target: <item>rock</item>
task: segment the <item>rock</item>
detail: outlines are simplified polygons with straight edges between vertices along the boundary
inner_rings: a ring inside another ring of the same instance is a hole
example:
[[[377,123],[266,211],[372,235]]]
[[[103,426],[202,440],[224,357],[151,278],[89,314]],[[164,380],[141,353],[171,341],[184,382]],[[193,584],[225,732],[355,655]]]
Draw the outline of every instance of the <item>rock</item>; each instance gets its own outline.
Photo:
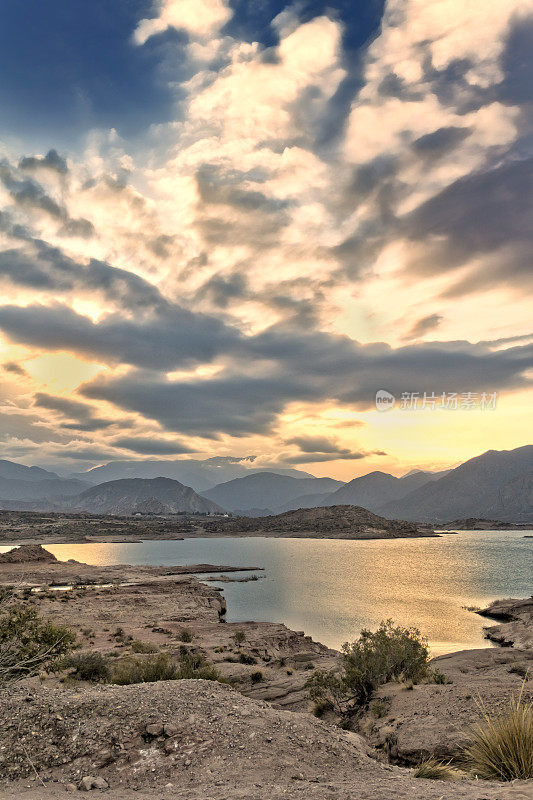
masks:
[[[154,737],[158,737],[162,735],[164,731],[164,727],[162,723],[151,723],[146,725],[145,729],[147,734]]]
[[[84,791],[89,791],[95,789],[104,790],[109,788],[109,784],[104,778],[100,777],[88,776],[84,776],[81,780],[78,786],[79,790]]]
[[[164,734],[168,737],[170,737],[175,736],[178,732],[178,730],[177,726],[171,723],[165,723],[163,727],[164,731]]]
[[[72,792],[77,791],[77,787],[75,784],[71,783],[67,783],[65,788],[67,792]]]
[[[80,781],[78,787],[80,791],[89,791],[93,789],[95,778],[92,776],[84,776]]]

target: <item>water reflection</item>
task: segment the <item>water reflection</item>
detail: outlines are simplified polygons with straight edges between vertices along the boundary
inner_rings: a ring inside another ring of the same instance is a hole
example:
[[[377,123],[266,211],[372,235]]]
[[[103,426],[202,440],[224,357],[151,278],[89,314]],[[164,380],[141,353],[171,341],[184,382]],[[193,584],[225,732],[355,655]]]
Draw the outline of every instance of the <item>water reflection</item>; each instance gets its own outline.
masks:
[[[228,619],[235,622],[250,619],[285,622],[291,628],[302,630],[330,646],[339,647],[342,642],[357,636],[362,627],[374,627],[383,619],[392,618],[399,623],[417,626],[429,638],[433,654],[488,645],[481,634],[484,620],[462,606],[483,606],[497,597],[529,595],[532,590],[532,539],[524,539],[525,531],[508,532],[464,532],[435,539],[364,541],[249,538],[197,539],[126,544],[122,543],[63,545],[52,545],[47,548],[62,560],[70,558],[92,564],[176,564],[207,563],[265,567],[265,580],[246,583],[221,583],[228,601]]]

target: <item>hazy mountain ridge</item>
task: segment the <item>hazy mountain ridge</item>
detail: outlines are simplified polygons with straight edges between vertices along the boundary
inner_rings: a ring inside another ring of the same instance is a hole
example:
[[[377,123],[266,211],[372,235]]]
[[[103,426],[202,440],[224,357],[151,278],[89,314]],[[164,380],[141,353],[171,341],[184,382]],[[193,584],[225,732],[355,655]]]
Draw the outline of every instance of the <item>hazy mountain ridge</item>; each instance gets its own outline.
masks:
[[[200,494],[205,497],[232,511],[254,509],[268,511],[292,500],[299,496],[313,493],[328,494],[343,485],[343,481],[338,481],[331,478],[298,478],[266,472],[258,472],[247,476],[228,481]]]
[[[78,494],[90,485],[82,480],[62,478],[56,474],[38,467],[28,467],[11,461],[0,460],[0,506],[4,498],[7,502],[11,500],[30,501],[47,498],[56,498]]]
[[[272,468],[268,469],[253,467],[253,459],[234,459],[223,457],[214,457],[202,460],[190,459],[172,460],[114,461],[94,468],[84,473],[76,473],[70,476],[97,485],[105,482],[130,478],[142,478],[146,479],[162,477],[173,479],[193,488],[196,492],[202,492],[234,479],[261,472],[269,472],[290,477],[313,478],[310,473],[291,468]]]

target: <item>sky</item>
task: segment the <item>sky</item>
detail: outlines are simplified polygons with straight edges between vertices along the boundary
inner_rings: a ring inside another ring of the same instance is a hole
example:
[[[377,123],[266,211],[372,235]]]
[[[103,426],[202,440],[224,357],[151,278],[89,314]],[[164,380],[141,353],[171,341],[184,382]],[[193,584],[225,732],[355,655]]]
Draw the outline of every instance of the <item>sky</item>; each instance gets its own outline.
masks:
[[[526,445],[531,427],[532,329],[531,213],[533,16],[530,2],[515,0],[303,0],[91,0],[4,0],[0,41],[0,457],[74,473],[116,459],[255,458],[254,467],[293,467],[346,480],[376,469],[400,475],[413,468],[442,469],[489,450]]]

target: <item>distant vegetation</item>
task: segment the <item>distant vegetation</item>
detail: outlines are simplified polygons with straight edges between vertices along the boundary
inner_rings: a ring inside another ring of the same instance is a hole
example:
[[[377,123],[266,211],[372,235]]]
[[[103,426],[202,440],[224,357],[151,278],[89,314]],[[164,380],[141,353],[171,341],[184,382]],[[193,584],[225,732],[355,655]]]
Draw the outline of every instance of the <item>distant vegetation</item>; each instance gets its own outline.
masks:
[[[194,679],[212,680],[224,682],[218,671],[203,655],[184,652],[177,661],[168,653],[154,653],[152,648],[145,656],[133,655],[125,655],[118,660],[100,653],[80,653],[65,659],[62,666],[71,670],[69,677],[82,681],[127,685],[167,680]],[[143,652],[137,647],[132,647],[135,653]]]
[[[429,664],[429,654],[427,642],[421,635],[418,629],[396,626],[389,620],[381,623],[376,631],[363,630],[358,640],[352,643],[344,643],[342,650],[342,669],[340,673],[333,671],[326,672],[316,671],[307,683],[310,695],[322,712],[328,706],[343,717],[348,717],[359,708],[367,704],[375,691],[381,685],[395,679],[417,683],[423,680],[432,680],[433,676]]]

